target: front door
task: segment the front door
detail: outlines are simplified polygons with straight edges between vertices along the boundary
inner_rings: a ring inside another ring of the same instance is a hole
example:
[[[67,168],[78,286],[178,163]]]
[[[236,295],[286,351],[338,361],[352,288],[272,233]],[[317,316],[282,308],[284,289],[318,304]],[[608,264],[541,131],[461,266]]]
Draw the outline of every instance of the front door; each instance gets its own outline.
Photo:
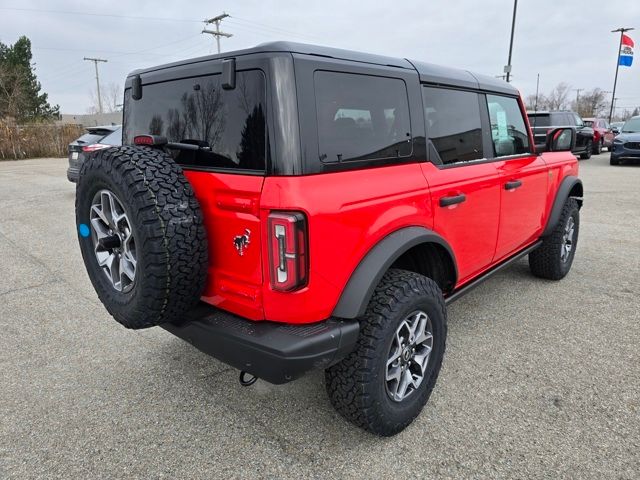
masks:
[[[537,238],[541,232],[547,197],[548,172],[544,160],[532,152],[530,139],[524,118],[524,110],[516,97],[486,94],[486,99],[490,122],[495,164],[500,177],[500,191],[501,201],[498,239],[493,261],[498,262],[519,250]]]

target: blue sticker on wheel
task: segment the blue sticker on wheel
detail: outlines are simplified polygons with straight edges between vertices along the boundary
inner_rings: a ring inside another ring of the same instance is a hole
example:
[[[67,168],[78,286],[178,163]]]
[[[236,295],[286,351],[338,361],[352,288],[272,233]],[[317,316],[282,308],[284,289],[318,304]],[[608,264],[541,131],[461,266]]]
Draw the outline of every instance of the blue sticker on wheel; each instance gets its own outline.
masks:
[[[90,233],[90,229],[89,226],[83,223],[78,226],[78,229],[81,236],[87,238],[85,237],[89,237]]]

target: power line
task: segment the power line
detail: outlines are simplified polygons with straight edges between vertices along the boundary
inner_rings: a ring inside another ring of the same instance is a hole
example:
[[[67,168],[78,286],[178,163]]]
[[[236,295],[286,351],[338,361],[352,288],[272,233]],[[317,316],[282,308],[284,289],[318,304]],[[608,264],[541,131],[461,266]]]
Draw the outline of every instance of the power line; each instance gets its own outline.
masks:
[[[101,114],[103,113],[102,106],[102,101],[100,91],[99,75],[98,66],[98,62],[102,62],[106,63],[107,59],[83,57],[85,58],[82,60],[89,61],[93,61],[94,63],[96,76],[97,92],[98,101],[99,109],[99,113]]]
[[[86,16],[99,17],[107,17],[124,19],[161,21],[176,22],[199,23],[199,20],[182,19],[158,17],[135,16],[100,13],[96,13],[72,11],[67,11],[44,9],[26,8],[4,7],[0,7],[0,10],[31,12],[57,14]]]
[[[204,22],[206,25],[215,24],[215,31],[211,30],[203,29],[201,33],[210,34],[216,38],[217,46],[217,51],[218,55],[221,52],[220,47],[220,37],[225,37],[229,38],[233,36],[232,34],[221,32],[219,28],[222,20],[231,16],[224,12],[220,15],[216,16],[209,19],[205,19]]]

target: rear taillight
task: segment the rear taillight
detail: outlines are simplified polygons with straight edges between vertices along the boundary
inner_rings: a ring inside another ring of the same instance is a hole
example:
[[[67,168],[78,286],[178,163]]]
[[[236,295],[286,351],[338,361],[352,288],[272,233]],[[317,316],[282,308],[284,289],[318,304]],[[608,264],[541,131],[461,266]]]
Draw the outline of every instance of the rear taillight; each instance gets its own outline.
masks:
[[[271,286],[274,290],[285,291],[290,291],[298,289],[306,285],[308,276],[307,233],[307,226],[304,214],[297,212],[274,212],[268,216],[268,242],[271,277]]]
[[[112,147],[114,145],[101,144],[97,143],[99,144],[95,144],[84,146],[82,147],[82,151],[85,152],[92,152],[97,151],[103,149]]]

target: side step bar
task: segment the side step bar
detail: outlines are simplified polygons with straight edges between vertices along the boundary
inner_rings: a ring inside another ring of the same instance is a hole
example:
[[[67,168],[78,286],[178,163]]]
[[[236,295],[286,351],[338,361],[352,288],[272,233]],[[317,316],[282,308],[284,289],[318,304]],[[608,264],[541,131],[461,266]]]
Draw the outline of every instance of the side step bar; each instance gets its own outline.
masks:
[[[542,240],[538,240],[538,241],[521,251],[510,257],[465,285],[445,298],[446,306],[457,300],[469,292],[496,273],[513,263],[537,248],[542,244]]]

